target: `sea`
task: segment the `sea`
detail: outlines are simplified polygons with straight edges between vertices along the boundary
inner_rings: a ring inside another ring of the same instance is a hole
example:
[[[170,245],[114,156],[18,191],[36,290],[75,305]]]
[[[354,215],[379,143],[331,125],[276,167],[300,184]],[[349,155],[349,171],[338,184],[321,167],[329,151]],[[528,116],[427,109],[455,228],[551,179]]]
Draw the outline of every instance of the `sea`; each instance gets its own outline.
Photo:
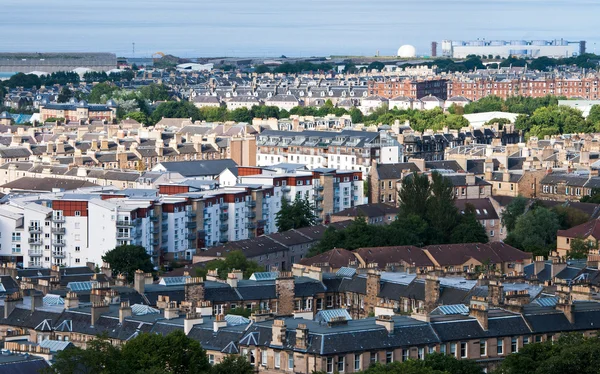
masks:
[[[185,57],[227,56],[232,57],[266,57],[355,56],[394,55],[402,44],[414,45],[419,55],[430,55],[431,41],[453,40],[498,39],[507,40],[562,39],[572,41],[587,40],[588,52],[594,52],[600,43],[597,21],[600,11],[600,0],[301,0],[1,0],[0,52],[113,52],[120,56],[133,57],[149,57],[158,52]]]

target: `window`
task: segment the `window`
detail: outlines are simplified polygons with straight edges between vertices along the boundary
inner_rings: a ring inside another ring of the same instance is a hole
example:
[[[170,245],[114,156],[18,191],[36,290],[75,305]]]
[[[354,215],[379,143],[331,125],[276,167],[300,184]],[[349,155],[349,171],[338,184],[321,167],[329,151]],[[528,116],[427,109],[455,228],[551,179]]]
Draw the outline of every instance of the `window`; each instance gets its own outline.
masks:
[[[465,342],[461,342],[460,345],[460,357],[462,358],[466,358],[467,356],[467,343]]]
[[[490,233],[490,237],[494,237],[495,234],[493,229],[492,231],[491,229]]]
[[[288,368],[289,370],[293,370],[294,368],[294,360],[293,353],[289,353],[288,356]]]
[[[378,361],[378,353],[375,352],[374,354],[373,351],[370,355],[370,363],[371,365],[377,363]]]
[[[75,241],[80,241],[81,239],[80,240],[80,235],[79,234],[75,234]]]
[[[321,310],[323,309],[323,305],[322,305],[323,303],[321,298],[320,298],[316,300],[316,308],[317,310]],[[293,260],[292,261],[293,263]]]
[[[214,354],[209,354],[208,356],[208,360],[210,365],[214,365],[215,361],[215,357]]]
[[[511,342],[511,353],[517,353],[518,351],[518,338],[516,337],[512,337]]]
[[[333,296],[329,295],[328,297],[327,295],[327,307],[333,307]]]
[[[78,258],[76,258],[75,261],[76,264],[79,264],[80,263],[80,259]]]
[[[80,227],[80,222],[76,222],[74,225],[75,230],[76,229],[79,229]]]
[[[528,345],[530,342],[530,337],[524,337],[523,340],[523,346]]]
[[[535,342],[537,343],[542,342],[542,336],[540,335],[536,335],[535,338]]]
[[[333,358],[331,357],[327,357],[326,362],[326,372],[329,373],[333,373]]]
[[[275,352],[274,360],[274,364],[275,368],[280,368],[280,352]]]
[[[359,371],[361,368],[361,355],[359,354],[355,354],[354,357],[354,371]]]
[[[497,339],[497,353],[498,355],[502,355],[504,351],[503,347],[503,343],[504,343],[503,339]]]
[[[80,247],[78,246],[75,247],[75,252],[80,252]]]
[[[487,344],[486,340],[482,339],[479,344],[480,348],[480,356],[487,356]]]
[[[423,347],[419,348],[418,349],[418,359],[420,360],[424,360],[425,355],[425,351]]]
[[[392,363],[393,361],[393,351],[386,351],[386,363]]]
[[[77,216],[81,216],[81,211],[74,211],[74,215]]]
[[[446,354],[446,344],[442,344],[441,346],[440,344],[440,353],[445,354]]]
[[[407,361],[409,358],[409,349],[403,349],[402,352],[402,362]]]
[[[267,350],[262,350],[261,353],[261,364],[262,366],[266,366],[267,364]]]
[[[345,362],[345,356],[339,355],[337,361],[337,371],[340,372],[344,372]]]
[[[456,358],[457,352],[456,348],[456,343],[451,343],[450,346],[450,354],[455,356]]]

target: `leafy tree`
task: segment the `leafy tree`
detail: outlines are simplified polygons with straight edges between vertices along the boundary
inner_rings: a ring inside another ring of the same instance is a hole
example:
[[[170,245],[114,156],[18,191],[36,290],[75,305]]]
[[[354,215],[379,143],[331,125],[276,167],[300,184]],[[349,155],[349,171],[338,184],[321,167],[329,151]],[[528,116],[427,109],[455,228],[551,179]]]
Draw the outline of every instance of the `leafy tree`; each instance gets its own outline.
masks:
[[[140,111],[136,111],[132,112],[129,112],[124,115],[123,118],[128,118],[136,121],[142,124],[149,124],[148,118],[145,113],[144,113]]]
[[[269,67],[266,65],[262,64],[255,67],[255,73],[260,74],[269,73],[270,71]]]
[[[290,204],[285,197],[282,197],[281,202],[281,210],[277,213],[275,219],[279,232],[311,226],[315,224],[317,218],[313,211],[313,207],[307,199],[297,198]]]
[[[591,108],[587,118],[588,125],[592,128],[597,132],[600,131],[600,105],[593,105]]]
[[[350,109],[349,113],[351,117],[352,123],[362,123],[364,118],[364,117],[361,111],[358,109],[354,107]]]
[[[229,272],[233,270],[240,270],[244,272],[244,277],[249,278],[253,273],[263,271],[263,269],[255,262],[247,259],[241,250],[237,250],[229,253],[222,259],[213,260],[207,263],[204,269],[198,268],[196,272],[198,276],[206,277],[207,270],[218,270],[219,278],[226,279]]]
[[[111,98],[114,93],[119,90],[118,88],[107,83],[99,83],[94,86],[91,91],[88,97],[88,101],[91,103],[104,103]]]
[[[122,355],[123,359],[127,364],[129,372],[154,368],[165,370],[167,373],[180,374],[190,374],[207,372],[211,369],[205,351],[201,346],[199,342],[187,337],[184,332],[179,329],[165,336],[157,334],[141,334],[136,337],[125,344],[122,349]]]
[[[425,219],[425,211],[423,208],[425,203],[431,195],[431,187],[427,175],[423,174],[414,173],[410,176],[403,178],[400,190],[398,194],[399,202],[399,209],[402,215],[413,215]]]
[[[570,258],[575,259],[586,259],[588,254],[590,250],[597,249],[597,245],[592,242],[584,240],[580,238],[571,239],[570,250],[568,254]]]
[[[228,121],[243,122],[248,122],[248,123],[252,122],[253,117],[251,111],[244,107],[240,108],[237,108],[232,111],[228,112],[226,117]]]
[[[102,260],[107,263],[109,263],[113,274],[125,274],[128,280],[132,281],[134,277],[135,271],[139,269],[145,272],[153,272],[153,266],[150,255],[149,255],[144,247],[135,245],[120,245],[102,255]]]
[[[3,82],[3,85],[10,88],[21,87],[27,88],[38,87],[42,86],[42,82],[41,78],[34,74],[17,73],[9,78],[9,79]]]
[[[481,374],[482,370],[478,363],[472,360],[456,359],[454,356],[440,353],[433,353],[425,356],[423,363],[424,366],[437,370],[445,371],[452,374]]]
[[[556,214],[559,221],[560,229],[565,230],[584,223],[590,219],[589,215],[588,215],[580,210],[571,207],[563,206],[556,206],[551,209]]]
[[[506,357],[497,372],[500,374],[556,374],[579,373],[597,373],[600,366],[600,355],[597,354],[600,350],[600,339],[596,337],[588,338],[582,336],[582,334],[573,333],[571,334],[562,334],[557,341],[548,341],[541,343],[530,344],[521,348],[518,353],[512,354]]]
[[[502,223],[506,228],[509,233],[514,229],[517,219],[526,211],[528,202],[527,199],[520,195],[515,198],[506,206],[505,210],[501,213],[501,217]]]
[[[236,355],[227,355],[220,363],[214,366],[211,371],[212,374],[252,374],[256,371],[247,358],[242,356]]]
[[[160,101],[164,101],[169,99],[169,91],[167,87],[161,84],[156,84],[152,83],[152,84],[145,86],[141,88],[139,93],[141,98],[148,101],[153,102]]]
[[[600,189],[596,188],[593,188],[590,195],[588,196],[583,196],[580,200],[580,202],[589,203],[600,204]]]
[[[57,102],[60,103],[65,103],[69,101],[73,96],[74,95],[72,91],[66,86],[64,86],[61,90],[61,91],[57,98]]]
[[[557,215],[552,211],[542,207],[537,207],[534,209],[530,210],[525,214],[521,215],[517,220],[513,231],[509,233],[505,242],[524,251],[531,252],[535,255],[546,255],[555,248],[556,234],[560,227]]]
[[[373,61],[375,62],[372,62],[368,65],[367,70],[370,71],[374,70],[381,71],[383,70],[385,66],[382,62],[377,61]]]
[[[102,335],[88,342],[86,349],[73,346],[57,353],[54,357],[54,364],[43,372],[49,374],[79,374],[83,373],[94,374],[108,374],[125,372],[126,368],[119,349],[111,344],[106,336]]]
[[[164,118],[190,118],[194,121],[202,119],[202,114],[198,108],[192,103],[188,101],[182,101],[178,102],[174,101],[167,101],[169,102],[164,102],[159,105],[152,114],[152,121],[157,122]]]
[[[222,122],[226,121],[227,110],[226,107],[221,106],[219,107],[206,107],[200,108],[201,115],[206,121],[211,122]]]
[[[460,218],[458,225],[452,230],[451,237],[451,241],[454,243],[488,243],[488,237],[485,229],[477,219],[474,206],[467,203],[464,213]]]
[[[430,237],[429,240],[430,244],[435,244],[448,243],[453,230],[458,220],[458,210],[454,203],[454,190],[450,180],[439,173],[433,171],[432,176],[431,191],[431,195],[425,200],[426,218],[429,224]]]

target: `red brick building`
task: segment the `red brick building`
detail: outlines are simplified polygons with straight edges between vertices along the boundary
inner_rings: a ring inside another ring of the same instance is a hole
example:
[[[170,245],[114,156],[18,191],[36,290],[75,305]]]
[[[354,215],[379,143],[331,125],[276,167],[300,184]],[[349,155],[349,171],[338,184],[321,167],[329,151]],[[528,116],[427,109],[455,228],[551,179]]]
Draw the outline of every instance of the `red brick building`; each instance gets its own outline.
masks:
[[[368,84],[369,96],[379,96],[387,98],[392,98],[400,96],[403,96],[415,99],[420,99],[429,95],[437,97],[444,100],[448,98],[447,79],[414,80],[398,78],[400,79],[391,79],[380,81],[371,80]]]

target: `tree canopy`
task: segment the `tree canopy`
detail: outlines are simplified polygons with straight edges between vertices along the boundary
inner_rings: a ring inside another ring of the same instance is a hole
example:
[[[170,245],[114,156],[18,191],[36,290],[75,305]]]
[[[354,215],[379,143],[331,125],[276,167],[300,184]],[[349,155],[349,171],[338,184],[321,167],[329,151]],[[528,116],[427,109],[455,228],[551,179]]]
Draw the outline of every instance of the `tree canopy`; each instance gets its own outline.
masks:
[[[135,245],[120,245],[102,255],[102,260],[110,265],[113,274],[125,274],[128,280],[132,282],[136,270],[141,270],[145,272],[153,272],[153,266],[150,255],[149,255],[144,247]]]
[[[551,250],[556,249],[556,234],[560,226],[557,215],[552,211],[543,207],[537,207],[530,210],[517,218],[514,229],[508,232],[506,243],[522,250],[533,253],[534,255],[547,256]]]
[[[312,204],[305,198],[297,198],[291,203],[284,197],[281,198],[281,208],[277,213],[275,217],[276,224],[279,232],[306,227],[315,225],[317,217],[314,213]]]
[[[241,250],[236,250],[227,254],[224,259],[218,259],[208,262],[204,268],[198,268],[196,272],[198,276],[205,277],[208,270],[218,270],[219,278],[223,279],[227,279],[228,273],[235,269],[236,270],[240,270],[244,272],[244,277],[249,278],[253,273],[257,272],[264,271],[256,262],[247,259]]]

